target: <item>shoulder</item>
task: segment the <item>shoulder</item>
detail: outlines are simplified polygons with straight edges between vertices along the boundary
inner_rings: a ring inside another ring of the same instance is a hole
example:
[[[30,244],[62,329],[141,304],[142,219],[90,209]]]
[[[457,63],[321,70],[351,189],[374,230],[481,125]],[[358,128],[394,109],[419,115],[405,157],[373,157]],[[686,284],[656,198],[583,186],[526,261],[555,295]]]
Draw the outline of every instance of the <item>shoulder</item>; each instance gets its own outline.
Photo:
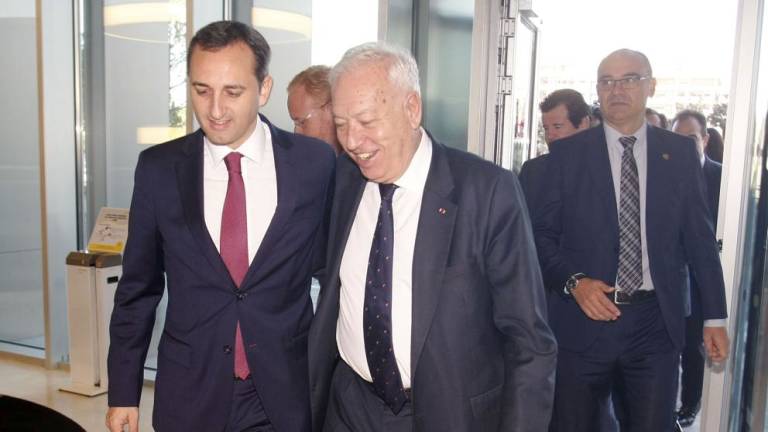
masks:
[[[550,153],[554,155],[561,154],[575,155],[576,154],[583,154],[585,147],[599,145],[606,145],[605,134],[602,126],[596,126],[577,133],[562,139],[556,140],[549,145]]]
[[[197,131],[169,141],[149,147],[141,151],[139,155],[139,164],[151,163],[174,162],[179,159],[203,150],[203,133],[199,128]]]
[[[522,178],[524,172],[534,172],[544,168],[547,164],[549,158],[549,154],[544,154],[537,157],[528,160],[524,162],[521,168],[520,175]]]
[[[290,132],[282,129],[266,121],[269,128],[274,145],[279,145],[284,147],[297,156],[295,160],[300,162],[303,165],[313,166],[325,169],[332,169],[335,159],[335,154],[331,148],[330,145],[318,139]]]

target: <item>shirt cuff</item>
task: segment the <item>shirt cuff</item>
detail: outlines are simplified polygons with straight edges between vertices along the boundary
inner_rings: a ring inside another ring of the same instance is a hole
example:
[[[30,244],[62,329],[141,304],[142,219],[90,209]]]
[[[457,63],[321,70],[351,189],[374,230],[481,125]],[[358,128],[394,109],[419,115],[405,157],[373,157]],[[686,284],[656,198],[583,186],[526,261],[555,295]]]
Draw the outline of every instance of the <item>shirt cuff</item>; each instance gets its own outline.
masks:
[[[707,320],[704,320],[704,327],[725,327],[726,325],[726,319],[711,319]]]

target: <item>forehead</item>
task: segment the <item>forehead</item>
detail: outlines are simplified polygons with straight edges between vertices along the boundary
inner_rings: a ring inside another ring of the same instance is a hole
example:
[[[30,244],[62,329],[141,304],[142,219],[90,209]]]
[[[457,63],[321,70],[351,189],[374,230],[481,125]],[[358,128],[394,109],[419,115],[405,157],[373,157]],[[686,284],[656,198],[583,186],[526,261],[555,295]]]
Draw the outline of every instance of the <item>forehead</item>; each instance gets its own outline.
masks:
[[[213,50],[208,50],[198,46],[194,47],[192,53],[190,60],[190,75],[213,72],[224,73],[249,73],[255,75],[256,58],[244,42],[235,42],[224,47]]]
[[[675,122],[674,126],[674,130],[679,133],[684,134],[693,134],[702,135],[701,127],[699,123],[695,118],[691,117],[686,117]]]
[[[558,122],[567,119],[569,114],[566,105],[561,103],[552,109],[542,114],[542,118],[544,122]]]
[[[615,53],[605,58],[600,64],[598,70],[598,77],[610,76],[611,77],[620,77],[633,74],[642,75],[649,73],[649,66],[641,56],[629,53]]]
[[[391,98],[396,91],[395,87],[390,82],[386,68],[382,65],[376,64],[363,64],[352,67],[340,75],[336,81],[332,89],[334,112],[336,111],[336,107],[344,107],[348,109],[353,105],[374,103],[379,104],[386,104],[391,102]]]

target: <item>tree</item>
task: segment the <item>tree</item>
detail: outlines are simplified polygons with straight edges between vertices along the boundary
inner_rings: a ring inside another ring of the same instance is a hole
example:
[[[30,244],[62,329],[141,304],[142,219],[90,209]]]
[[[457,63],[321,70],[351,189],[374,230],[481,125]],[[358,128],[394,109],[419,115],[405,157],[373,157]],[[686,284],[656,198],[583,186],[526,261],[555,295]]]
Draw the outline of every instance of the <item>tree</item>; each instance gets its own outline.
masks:
[[[707,121],[710,127],[719,127],[725,134],[727,115],[727,103],[720,103],[713,105],[712,113],[707,117]]]

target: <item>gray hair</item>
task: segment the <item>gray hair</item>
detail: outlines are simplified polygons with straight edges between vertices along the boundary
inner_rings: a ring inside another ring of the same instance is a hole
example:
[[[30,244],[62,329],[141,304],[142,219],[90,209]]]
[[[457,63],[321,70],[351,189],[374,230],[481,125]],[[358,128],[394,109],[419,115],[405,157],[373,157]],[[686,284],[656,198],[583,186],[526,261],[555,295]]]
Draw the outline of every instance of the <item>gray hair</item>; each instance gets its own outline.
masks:
[[[331,70],[329,78],[332,87],[334,87],[340,76],[352,69],[366,64],[377,63],[384,63],[388,70],[390,82],[406,90],[411,90],[420,95],[419,71],[415,60],[409,52],[399,47],[379,41],[365,43],[348,49],[342,58]]]

